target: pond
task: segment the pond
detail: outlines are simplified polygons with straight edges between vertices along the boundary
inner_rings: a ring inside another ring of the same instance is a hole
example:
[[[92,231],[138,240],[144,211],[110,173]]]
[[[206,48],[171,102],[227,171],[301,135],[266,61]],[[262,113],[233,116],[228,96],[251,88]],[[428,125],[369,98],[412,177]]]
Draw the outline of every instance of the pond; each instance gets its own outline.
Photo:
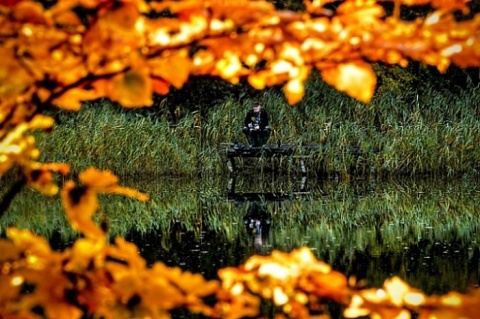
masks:
[[[477,178],[468,177],[453,179],[408,179],[381,181],[305,180],[297,176],[245,175],[240,174],[233,179],[221,177],[216,179],[195,181],[179,179],[143,178],[123,179],[121,184],[135,187],[151,194],[148,204],[117,196],[103,196],[99,218],[108,220],[110,236],[124,236],[135,243],[149,264],[159,261],[201,274],[210,279],[215,278],[218,269],[241,264],[254,254],[268,254],[275,250],[289,251],[302,246],[308,246],[319,259],[329,263],[335,269],[364,283],[368,287],[380,287],[387,277],[398,276],[411,285],[429,294],[442,294],[453,290],[462,292],[480,285],[480,187]],[[62,213],[59,199],[50,199],[40,206],[36,203],[44,197],[28,189],[17,197],[1,221],[1,233],[9,226],[27,227],[50,238],[52,245],[60,249],[71,244],[76,235],[69,227]]]

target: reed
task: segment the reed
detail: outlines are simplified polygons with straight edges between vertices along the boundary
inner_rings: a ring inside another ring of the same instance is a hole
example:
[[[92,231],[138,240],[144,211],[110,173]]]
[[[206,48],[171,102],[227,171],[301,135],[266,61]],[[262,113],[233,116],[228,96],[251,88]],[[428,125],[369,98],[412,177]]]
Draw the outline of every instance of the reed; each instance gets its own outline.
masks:
[[[43,160],[69,162],[76,172],[92,165],[104,169],[110,169],[120,175],[136,175],[140,173],[157,176],[162,175],[193,175],[199,167],[198,156],[200,151],[198,147],[199,135],[195,126],[196,114],[190,114],[174,125],[170,123],[165,119],[159,119],[146,115],[126,110],[122,110],[108,101],[102,101],[96,104],[86,104],[78,114],[69,114],[62,112],[55,114],[58,123],[49,137],[38,133],[37,139],[43,151]]]
[[[480,98],[479,89],[470,84],[456,91],[449,91],[429,81],[414,87],[390,81],[379,86],[377,94],[371,104],[365,105],[338,92],[321,81],[317,75],[308,80],[305,98],[294,108],[288,105],[281,91],[275,88],[266,89],[255,97],[263,103],[270,116],[273,130],[269,143],[295,144],[299,146],[320,145],[319,150],[305,155],[310,174],[320,176],[406,176],[441,175],[453,176],[468,172],[477,172],[480,158],[480,148],[476,142],[480,136],[480,127],[478,105]],[[223,143],[247,142],[241,131],[245,113],[250,107],[252,99],[246,98],[239,101],[229,97],[223,101],[219,101],[207,109],[187,112],[178,121],[173,122],[160,112],[124,110],[106,100],[88,104],[77,114],[56,111],[55,116],[59,123],[50,135],[37,134],[38,141],[44,151],[42,159],[70,162],[76,171],[92,165],[102,168],[110,168],[121,175],[137,175],[145,173],[157,176],[214,176],[226,173],[225,156]],[[288,161],[283,161],[279,168],[289,170]],[[267,167],[271,164],[265,161],[252,164],[261,164]],[[240,160],[238,165],[242,168],[246,161]],[[153,108],[161,110],[163,103]]]

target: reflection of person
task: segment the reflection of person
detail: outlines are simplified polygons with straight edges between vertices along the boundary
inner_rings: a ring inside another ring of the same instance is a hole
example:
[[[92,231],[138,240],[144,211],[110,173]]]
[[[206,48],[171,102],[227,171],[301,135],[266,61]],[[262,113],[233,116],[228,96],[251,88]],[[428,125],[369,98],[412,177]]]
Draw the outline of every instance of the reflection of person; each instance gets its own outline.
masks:
[[[270,135],[271,130],[269,126],[269,121],[267,111],[263,110],[261,104],[257,102],[253,102],[253,107],[246,115],[244,122],[243,134],[244,132],[250,145],[255,146],[260,146],[264,145],[267,141]]]
[[[257,247],[262,247],[264,239],[268,236],[269,231],[271,222],[271,216],[267,209],[265,205],[263,205],[256,201],[250,203],[248,208],[247,213],[244,218],[244,221],[248,234],[254,236],[254,245]]]

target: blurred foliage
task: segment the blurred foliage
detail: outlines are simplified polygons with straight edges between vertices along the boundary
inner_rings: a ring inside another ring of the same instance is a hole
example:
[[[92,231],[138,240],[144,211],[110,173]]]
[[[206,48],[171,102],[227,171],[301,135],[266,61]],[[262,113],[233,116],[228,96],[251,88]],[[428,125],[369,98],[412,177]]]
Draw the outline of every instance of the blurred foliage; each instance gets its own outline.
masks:
[[[287,254],[276,250],[268,256],[254,256],[241,266],[220,269],[219,280],[206,280],[203,276],[168,267],[160,261],[149,267],[139,254],[136,246],[119,237],[111,243],[107,240],[105,222],[93,219],[100,206],[98,196],[102,194],[123,195],[145,201],[149,198],[146,194],[120,185],[117,176],[110,171],[88,168],[78,174],[70,175],[70,166],[62,163],[42,163],[32,130],[52,130],[54,119],[41,114],[52,105],[71,111],[79,111],[85,101],[94,101],[105,97],[127,108],[150,106],[154,103],[153,94],[165,95],[173,89],[181,89],[194,76],[215,76],[236,85],[243,77],[257,91],[280,84],[285,98],[292,105],[299,103],[305,95],[304,83],[314,69],[320,72],[323,80],[337,90],[364,103],[372,101],[378,79],[371,66],[372,60],[403,66],[415,60],[444,72],[453,64],[464,68],[480,66],[480,52],[476,41],[480,27],[477,15],[465,20],[457,18],[459,12],[468,13],[468,1],[414,0],[397,0],[391,16],[377,1],[304,1],[305,12],[279,11],[270,3],[263,1],[123,1],[67,0],[50,3],[45,7],[34,1],[7,0],[0,4],[0,171],[0,177],[19,166],[24,176],[19,182],[50,196],[61,193],[62,203],[70,225],[84,236],[64,251],[54,251],[46,239],[27,230],[8,228],[6,240],[0,240],[0,317],[34,319],[43,317],[79,319],[88,316],[103,318],[169,318],[172,310],[182,308],[211,317],[228,318],[256,317],[263,300],[271,302],[278,310],[274,317],[307,318],[311,316],[329,317],[328,301],[345,306],[344,317],[402,318],[476,318],[480,302],[479,290],[463,294],[453,292],[440,296],[428,296],[396,277],[386,280],[381,288],[364,289],[316,258],[306,246]],[[409,15],[401,12],[402,5],[431,4],[431,12],[412,23]],[[173,123],[182,117],[182,102],[190,103],[194,98],[178,93],[176,102],[167,106]],[[211,93],[202,95],[192,110],[201,110],[201,105],[222,96]],[[297,2],[289,1],[284,5],[296,10]],[[57,174],[64,177],[61,188],[55,178]],[[422,144],[417,143],[415,153],[422,151]],[[472,149],[469,141],[465,146],[465,150]],[[240,90],[236,97],[244,96]]]

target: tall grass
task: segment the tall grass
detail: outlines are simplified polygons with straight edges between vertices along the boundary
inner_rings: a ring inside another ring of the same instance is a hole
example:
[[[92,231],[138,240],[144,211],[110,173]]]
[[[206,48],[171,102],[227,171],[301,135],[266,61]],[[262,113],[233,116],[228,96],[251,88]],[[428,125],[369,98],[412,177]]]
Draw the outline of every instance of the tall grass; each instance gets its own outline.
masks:
[[[305,98],[294,108],[288,105],[281,91],[277,89],[267,89],[257,96],[269,113],[273,130],[269,143],[295,144],[299,146],[297,154],[305,157],[309,174],[316,175],[396,176],[443,175],[453,176],[466,172],[477,172],[480,160],[480,148],[477,142],[480,137],[480,126],[478,106],[480,90],[470,84],[456,92],[438,88],[429,82],[405,90],[381,86],[372,102],[367,105],[354,100],[326,85],[315,75],[308,81]],[[88,104],[77,114],[57,113],[59,122],[50,136],[38,135],[45,159],[70,162],[76,170],[92,165],[112,169],[120,175],[176,175],[189,176],[222,174],[226,172],[225,143],[247,143],[241,131],[245,114],[250,107],[251,99],[235,100],[230,98],[199,112],[186,113],[176,124],[153,113],[123,110],[106,100]],[[257,160],[245,160],[239,159],[240,168],[252,161],[254,166],[262,161]],[[305,145],[322,146],[308,153],[302,151]],[[283,169],[290,166],[282,164]]]
[[[86,104],[78,114],[62,112],[56,114],[57,124],[52,132],[48,137],[40,133],[37,137],[40,147],[44,150],[43,159],[51,161],[59,161],[71,163],[76,172],[90,166],[94,166],[104,169],[110,169],[121,175],[137,175],[141,173],[146,176],[170,175],[169,176],[194,174],[200,166],[198,155],[200,151],[198,128],[195,123],[197,119],[196,114],[188,114],[178,123],[174,125],[163,119],[158,119],[144,114],[122,110],[108,101],[103,101],[93,104]]]

